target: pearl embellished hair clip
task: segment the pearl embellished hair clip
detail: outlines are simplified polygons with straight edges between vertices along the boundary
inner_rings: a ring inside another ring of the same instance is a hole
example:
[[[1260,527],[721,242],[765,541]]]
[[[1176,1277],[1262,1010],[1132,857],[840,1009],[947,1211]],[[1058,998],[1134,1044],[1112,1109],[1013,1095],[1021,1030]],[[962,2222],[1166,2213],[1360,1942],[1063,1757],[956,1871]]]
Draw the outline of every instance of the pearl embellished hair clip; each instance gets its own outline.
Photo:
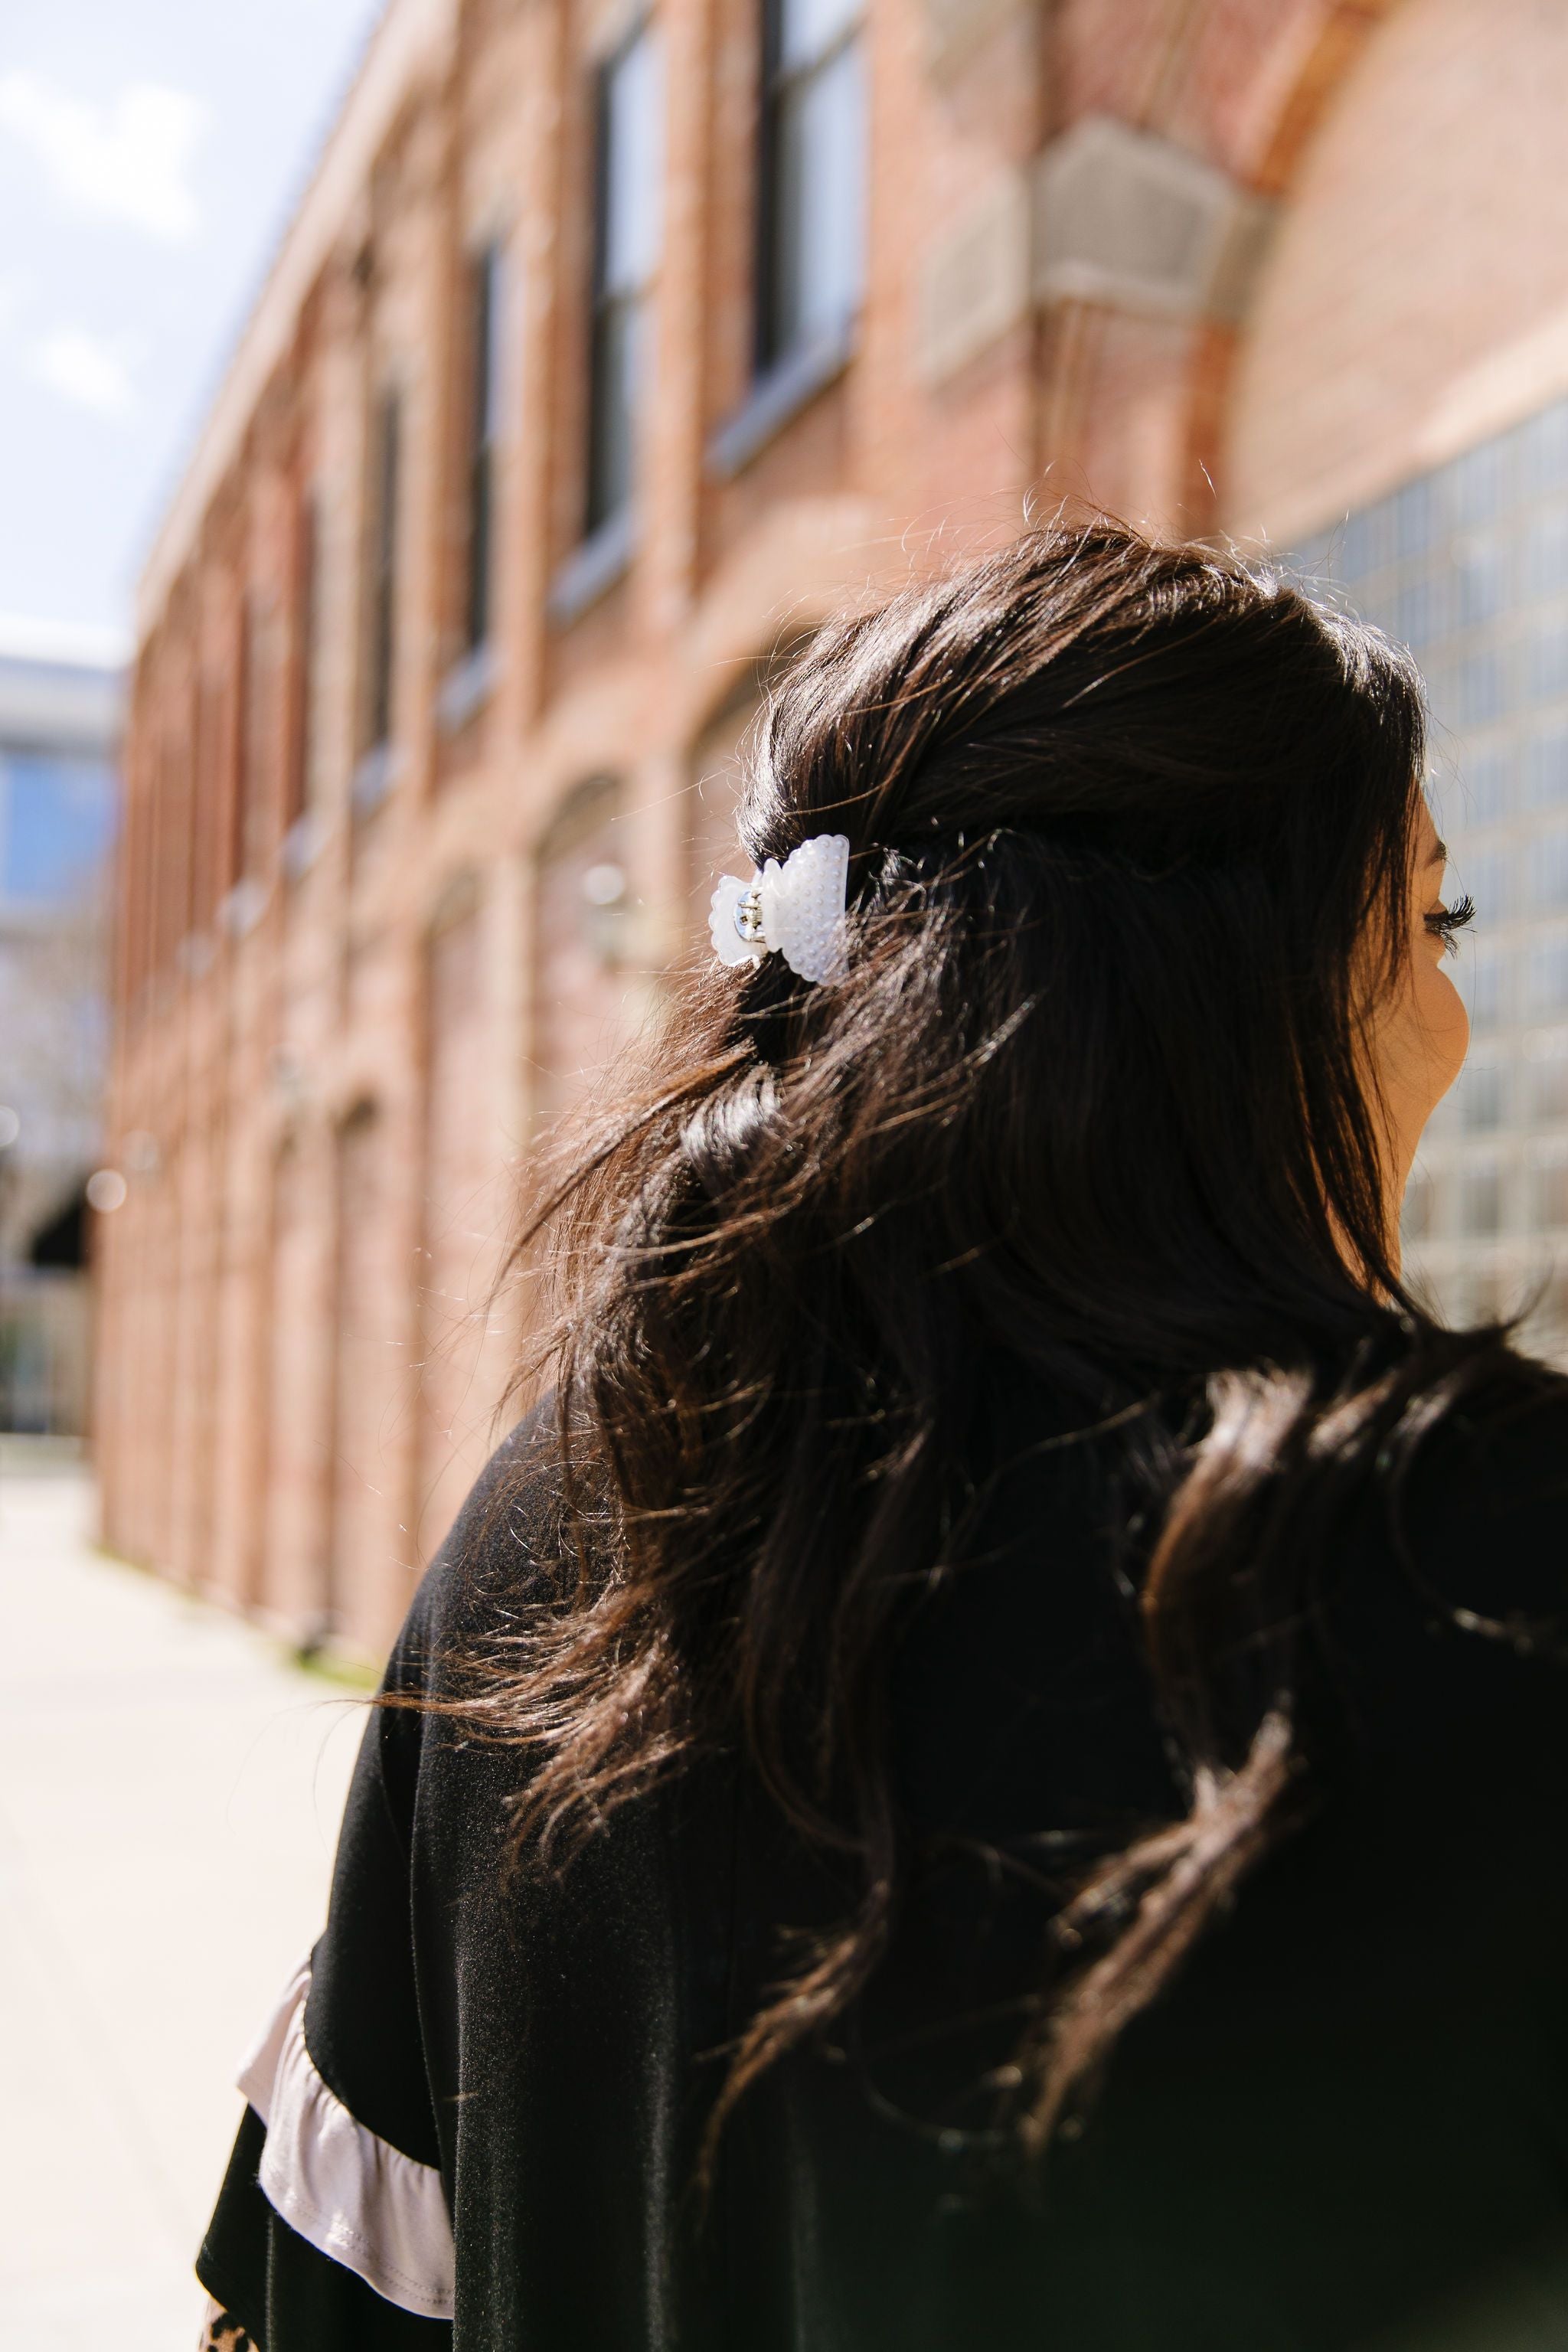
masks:
[[[850,847],[847,835],[816,835],[800,844],[782,864],[771,857],[749,883],[729,875],[722,876],[711,897],[710,927],[715,955],[726,966],[760,961],[765,953],[776,951],[800,978],[814,983],[838,977],[844,961],[843,929]]]

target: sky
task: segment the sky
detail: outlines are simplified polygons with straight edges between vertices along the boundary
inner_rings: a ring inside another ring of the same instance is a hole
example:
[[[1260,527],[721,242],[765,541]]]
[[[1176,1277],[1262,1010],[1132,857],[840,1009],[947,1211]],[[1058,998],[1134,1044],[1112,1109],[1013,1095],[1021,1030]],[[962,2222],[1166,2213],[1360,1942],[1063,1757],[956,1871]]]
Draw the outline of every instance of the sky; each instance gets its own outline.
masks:
[[[136,576],[270,259],[382,7],[379,0],[57,0],[25,9],[12,1],[0,29],[0,635],[128,643]]]

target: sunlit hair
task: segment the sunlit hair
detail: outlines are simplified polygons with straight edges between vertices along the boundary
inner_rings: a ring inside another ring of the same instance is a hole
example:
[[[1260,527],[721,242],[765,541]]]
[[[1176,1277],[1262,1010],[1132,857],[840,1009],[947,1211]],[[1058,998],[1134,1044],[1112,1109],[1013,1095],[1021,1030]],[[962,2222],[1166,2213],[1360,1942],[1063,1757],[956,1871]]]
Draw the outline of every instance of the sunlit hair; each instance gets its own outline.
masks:
[[[642,1088],[592,1131],[525,1243],[552,1250],[561,1308],[541,1360],[556,1399],[567,1538],[561,1591],[481,1648],[461,1706],[475,1728],[531,1751],[515,1823],[520,1853],[563,1855],[618,1805],[700,1753],[743,1754],[801,1836],[850,1859],[858,1895],[838,1927],[802,1952],[737,2043],[710,2136],[754,2075],[851,2005],[894,1936],[909,1860],[887,1747],[889,1664],[901,1613],[963,1559],[982,1370],[1017,1362],[1110,1460],[1158,1705],[1187,1773],[1187,1814],[1100,1858],[1059,1915],[1058,1959],[1021,2045],[1005,2128],[1037,2150],[1090,2087],[1117,2037],[1295,1814],[1303,1763],[1293,1629],[1342,1514],[1503,1351],[1498,1332],[1446,1333],[1402,1289],[1363,1031],[1370,1005],[1399,978],[1423,762],[1423,695],[1408,656],[1267,570],[1100,521],[1048,530],[821,632],[771,698],[740,806],[741,841],[758,865],[826,830],[852,841],[846,976],[806,987],[781,962],[695,971],[661,1034]]]

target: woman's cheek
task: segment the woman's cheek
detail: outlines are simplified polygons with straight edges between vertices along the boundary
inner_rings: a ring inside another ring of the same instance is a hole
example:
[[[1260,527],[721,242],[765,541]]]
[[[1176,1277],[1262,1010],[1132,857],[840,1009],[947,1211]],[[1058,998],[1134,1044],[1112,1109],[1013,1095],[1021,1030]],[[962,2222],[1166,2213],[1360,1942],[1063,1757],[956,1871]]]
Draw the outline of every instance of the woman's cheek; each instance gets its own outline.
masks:
[[[1422,960],[1424,968],[1418,991],[1420,1015],[1432,1067],[1435,1102],[1452,1084],[1463,1064],[1469,1042],[1469,1020],[1466,1005],[1445,964]]]

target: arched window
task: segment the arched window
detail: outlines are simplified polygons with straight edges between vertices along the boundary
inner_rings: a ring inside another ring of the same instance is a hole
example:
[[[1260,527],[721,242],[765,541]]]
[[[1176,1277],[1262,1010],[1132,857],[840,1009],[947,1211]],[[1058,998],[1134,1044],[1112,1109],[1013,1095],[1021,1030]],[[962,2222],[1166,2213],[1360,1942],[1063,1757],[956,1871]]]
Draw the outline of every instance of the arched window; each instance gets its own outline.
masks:
[[[616,779],[598,776],[578,786],[566,800],[540,847],[537,864],[531,1056],[533,1108],[541,1119],[552,1118],[578,1099],[625,1041],[632,1019],[624,964],[630,906],[621,788]]]
[[[749,761],[754,752],[770,685],[792,664],[809,639],[803,635],[741,668],[731,690],[710,716],[692,748],[688,835],[691,924],[699,940],[706,935],[710,901],[717,879],[722,873],[743,874],[747,869],[735,823]]]
[[[368,1101],[358,1104],[338,1130],[336,1161],[335,1359],[332,1407],[331,1551],[328,1591],[331,1622],[361,1650],[379,1650],[393,1637],[406,1604],[408,1587],[402,1533],[399,1454],[405,1438],[410,1381],[406,1251],[398,1245],[400,1200],[388,1160],[386,1123],[377,1105]]]
[[[319,1640],[333,1625],[335,1611],[325,1538],[325,1465],[321,1423],[329,1402],[325,1394],[326,1336],[331,1312],[329,1203],[312,1194],[312,1162],[296,1134],[288,1135],[277,1157],[273,1179],[267,1432],[266,1540],[260,1599],[303,1640]]]
[[[419,1348],[422,1408],[416,1535],[422,1559],[437,1547],[494,1440],[490,1418],[509,1372],[504,1331],[489,1329],[488,1307],[510,1223],[512,1174],[496,1107],[493,1009],[485,971],[485,911],[478,877],[464,871],[447,887],[432,921],[426,950],[426,1066],[422,1247],[419,1261]]]

